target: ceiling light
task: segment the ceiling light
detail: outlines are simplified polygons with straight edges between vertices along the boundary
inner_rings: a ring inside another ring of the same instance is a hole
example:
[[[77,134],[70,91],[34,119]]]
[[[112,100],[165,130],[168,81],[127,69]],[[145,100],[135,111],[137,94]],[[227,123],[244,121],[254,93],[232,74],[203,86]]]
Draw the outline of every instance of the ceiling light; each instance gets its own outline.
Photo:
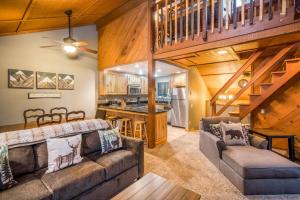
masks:
[[[139,65],[137,64],[133,65],[136,67],[134,68],[139,68]]]
[[[77,49],[75,46],[71,45],[64,45],[63,48],[66,53],[74,53],[78,50]]]
[[[157,72],[160,73],[161,71],[161,69],[157,69]]]
[[[179,74],[182,72],[178,71],[175,73]]]
[[[217,51],[217,52],[219,55],[223,55],[229,53],[225,50],[219,50],[221,51]]]
[[[159,75],[155,74],[154,77],[157,77]]]
[[[119,71],[122,69],[119,67],[117,67],[116,70]]]

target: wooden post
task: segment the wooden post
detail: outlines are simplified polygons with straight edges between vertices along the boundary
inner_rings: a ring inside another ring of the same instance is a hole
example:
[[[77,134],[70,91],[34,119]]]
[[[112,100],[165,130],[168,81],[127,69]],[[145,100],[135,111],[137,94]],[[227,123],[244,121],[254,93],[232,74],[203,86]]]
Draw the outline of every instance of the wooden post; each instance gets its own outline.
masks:
[[[165,45],[169,44],[168,43],[168,0],[165,0]]]
[[[189,25],[189,0],[185,0],[186,2],[186,40],[188,40],[189,36],[189,27],[188,29]]]
[[[192,40],[194,40],[194,0],[191,0],[191,30]]]
[[[157,2],[156,6],[155,19],[155,39],[156,49],[160,48],[159,47],[159,5]]]
[[[233,0],[233,28],[236,29],[237,27],[237,7],[236,0]]]
[[[245,0],[241,0],[241,25],[244,26],[245,24]]]
[[[200,0],[197,0],[197,35],[199,38],[200,34]]]
[[[218,7],[219,5],[218,10],[218,25],[219,33],[221,33],[223,25],[223,0],[218,0]]]
[[[184,13],[183,8],[183,4],[185,3],[181,2],[184,0],[179,0],[180,10],[180,42],[184,41],[183,40],[183,11]]]
[[[215,12],[214,14],[215,8],[215,0],[211,0],[211,30],[212,34],[214,31],[214,18]]]
[[[287,0],[282,0],[282,8],[281,6],[282,10],[281,12],[280,15],[285,16],[286,16],[287,12]]]
[[[154,0],[148,0],[147,19],[147,30],[148,28],[147,34],[148,32],[147,39],[147,50],[148,70],[148,116],[147,127],[148,143],[148,147],[150,148],[154,148],[155,146],[156,135],[155,114],[155,103],[156,105],[155,98],[155,68],[155,62],[153,58],[153,33],[152,6],[152,1]]]
[[[177,21],[178,16],[177,11],[178,13],[177,8],[178,10],[177,5],[177,0],[175,0],[174,5],[175,3],[175,9],[174,7],[175,11],[174,9],[175,15],[175,28],[174,26],[175,30],[175,36],[174,34],[175,39],[175,43],[177,43],[178,39],[178,19]]]
[[[203,28],[202,35],[203,41],[207,41],[208,33],[208,14],[207,10],[208,12],[207,7],[208,9],[207,5],[207,3],[208,5],[207,0],[204,0],[203,3],[203,19],[202,17],[203,21]]]
[[[173,9],[172,4],[172,0],[170,0],[169,5],[170,3],[169,14],[169,41],[170,39],[169,44],[172,45],[173,35],[172,29],[173,31],[172,22],[173,22],[172,15]]]
[[[225,29],[228,30],[229,28],[229,0],[226,0],[226,13],[225,17],[226,15],[225,22]]]
[[[263,21],[263,8],[264,4],[263,0],[260,0],[259,11],[259,21]]]

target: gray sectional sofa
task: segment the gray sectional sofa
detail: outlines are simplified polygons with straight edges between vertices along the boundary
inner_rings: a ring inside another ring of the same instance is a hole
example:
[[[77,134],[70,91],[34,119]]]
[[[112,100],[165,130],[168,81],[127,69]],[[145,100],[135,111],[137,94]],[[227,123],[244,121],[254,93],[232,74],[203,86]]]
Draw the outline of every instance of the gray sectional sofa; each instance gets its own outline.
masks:
[[[239,118],[231,117],[211,117],[207,118],[203,118],[200,124],[200,150],[238,189],[245,195],[280,194],[300,194],[300,165],[297,164],[271,151],[266,150],[267,144],[265,140],[255,136],[250,136],[250,146],[228,146],[220,153],[216,144],[220,139],[212,134],[211,135],[209,125],[218,123],[222,121],[225,122],[240,122]]]
[[[9,150],[9,156],[10,164],[14,178],[18,181],[17,185],[9,189],[0,192],[0,200],[18,200],[41,199],[45,200],[92,199],[108,199],[116,194],[139,178],[143,176],[144,170],[144,141],[126,137],[122,137],[123,143],[123,148],[107,154],[102,155],[99,135],[96,130],[86,133],[82,133],[82,151],[81,153],[84,158],[82,162],[72,166],[53,173],[45,174],[47,167],[48,159],[46,142],[25,146],[13,148]]]

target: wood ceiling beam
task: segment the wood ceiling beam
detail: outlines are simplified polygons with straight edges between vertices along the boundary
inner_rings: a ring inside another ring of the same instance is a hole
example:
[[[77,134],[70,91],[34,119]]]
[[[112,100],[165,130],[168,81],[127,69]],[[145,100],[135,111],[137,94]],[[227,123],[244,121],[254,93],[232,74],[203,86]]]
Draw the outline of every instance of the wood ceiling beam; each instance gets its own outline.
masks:
[[[30,0],[27,7],[26,8],[21,20],[19,23],[17,28],[16,31],[17,32],[19,31],[22,25],[24,20],[26,20],[29,16],[30,12],[32,8],[32,6],[35,0]]]
[[[97,29],[98,29],[106,25],[112,21],[119,17],[133,8],[137,7],[139,5],[144,2],[147,2],[147,0],[128,0],[123,4],[109,13],[103,17],[99,19],[96,21]]]

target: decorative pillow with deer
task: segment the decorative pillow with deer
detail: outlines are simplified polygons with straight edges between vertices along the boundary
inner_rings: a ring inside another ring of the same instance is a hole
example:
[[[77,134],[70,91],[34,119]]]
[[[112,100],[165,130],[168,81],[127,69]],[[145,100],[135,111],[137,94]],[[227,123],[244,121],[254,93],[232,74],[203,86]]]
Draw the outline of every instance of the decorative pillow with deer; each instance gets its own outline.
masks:
[[[220,124],[222,130],[223,138],[224,141],[226,145],[239,145],[243,146],[247,144],[246,143],[245,137],[243,131],[242,124],[240,123],[235,123],[229,124],[222,122]]]
[[[81,162],[82,161],[82,157],[80,156],[81,148],[82,137],[81,135],[77,135],[75,136],[60,138],[52,138],[47,140],[48,158],[48,169],[46,173],[51,173],[70,166]]]
[[[121,136],[118,130],[117,129],[114,129],[110,130],[98,130],[99,135],[101,144],[102,154],[111,152],[112,151],[122,148],[122,141]]]

